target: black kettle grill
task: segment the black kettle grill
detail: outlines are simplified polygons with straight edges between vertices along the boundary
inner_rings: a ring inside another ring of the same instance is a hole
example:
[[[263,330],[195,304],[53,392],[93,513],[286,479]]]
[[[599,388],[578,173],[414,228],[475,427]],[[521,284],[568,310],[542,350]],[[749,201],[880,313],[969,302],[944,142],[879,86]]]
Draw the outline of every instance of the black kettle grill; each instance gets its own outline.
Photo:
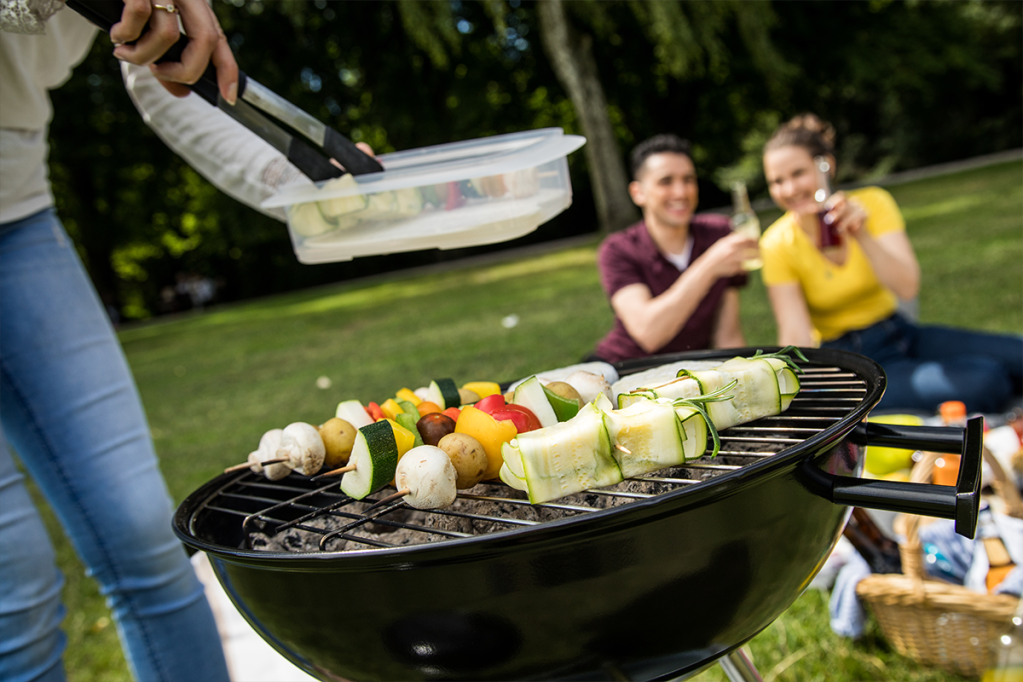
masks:
[[[785,611],[806,588],[831,553],[853,505],[954,519],[958,532],[972,538],[978,514],[982,440],[981,419],[972,420],[965,428],[892,426],[865,422],[885,389],[885,374],[875,362],[850,352],[806,349],[800,391],[786,413],[724,430],[720,455],[542,505],[532,505],[502,483],[483,484],[463,493],[451,508],[429,512],[411,511],[400,501],[368,507],[391,492],[386,489],[359,503],[344,497],[335,482],[296,475],[274,483],[248,472],[218,476],[188,497],[175,513],[174,528],[186,545],[207,552],[224,589],[255,629],[283,655],[318,679],[385,680],[663,680],[692,675],[719,660],[734,680],[759,679],[738,649]],[[867,443],[962,454],[958,485],[953,487],[859,479]],[[684,353],[621,363],[622,375],[679,360],[722,360],[754,351]]]

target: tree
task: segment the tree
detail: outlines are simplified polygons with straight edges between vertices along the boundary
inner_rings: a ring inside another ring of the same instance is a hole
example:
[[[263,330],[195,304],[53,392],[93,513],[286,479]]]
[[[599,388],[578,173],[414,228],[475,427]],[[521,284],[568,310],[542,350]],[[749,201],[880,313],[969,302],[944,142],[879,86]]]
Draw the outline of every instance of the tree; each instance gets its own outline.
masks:
[[[1012,1],[832,3],[575,1],[558,3],[575,52],[589,55],[605,104],[592,108],[559,79],[554,58],[542,50],[546,6],[515,0],[363,3],[219,0],[213,4],[242,68],[264,85],[355,140],[364,140],[383,152],[551,126],[589,137],[586,153],[569,155],[574,197],[572,207],[517,244],[584,234],[629,218],[598,218],[596,206],[625,193],[624,156],[629,147],[656,133],[675,132],[692,139],[703,209],[725,205],[729,196],[710,180],[730,165],[746,177],[752,193],[764,193],[759,149],[776,123],[800,111],[814,111],[837,125],[842,180],[1019,147],[1023,140],[1023,4]],[[50,130],[51,174],[59,211],[103,298],[116,301],[126,318],[144,318],[159,311],[160,291],[182,271],[224,280],[223,298],[242,299],[460,257],[467,251],[428,251],[313,266],[297,263],[285,227],[218,192],[158,141],[143,123],[125,93],[109,41],[102,36],[68,83],[52,93],[56,113]],[[493,245],[471,249],[472,254],[507,247]]]
[[[793,69],[776,53],[767,31],[773,23],[773,15],[767,3],[687,3],[689,17],[680,2],[661,0],[649,3],[632,0],[628,4],[651,41],[659,67],[681,82],[706,70],[719,71],[729,58],[729,50],[721,39],[727,18],[735,18],[743,41],[758,67],[777,93],[783,91],[785,78]],[[636,212],[626,191],[627,175],[615,138],[603,86],[592,51],[593,36],[573,27],[563,0],[550,0],[536,4],[544,46],[560,82],[569,94],[578,113],[588,140],[586,148],[601,231],[605,233],[625,227],[633,220]],[[605,3],[575,2],[570,5],[577,16],[596,24],[603,32],[614,31]]]
[[[547,0],[536,5],[544,49],[548,55],[559,80],[569,94],[579,116],[587,141],[584,149],[589,165],[600,232],[606,233],[623,228],[635,220],[637,212],[626,189],[628,182],[626,171],[608,114],[608,107],[592,50],[592,37],[578,32],[571,26],[562,0]]]

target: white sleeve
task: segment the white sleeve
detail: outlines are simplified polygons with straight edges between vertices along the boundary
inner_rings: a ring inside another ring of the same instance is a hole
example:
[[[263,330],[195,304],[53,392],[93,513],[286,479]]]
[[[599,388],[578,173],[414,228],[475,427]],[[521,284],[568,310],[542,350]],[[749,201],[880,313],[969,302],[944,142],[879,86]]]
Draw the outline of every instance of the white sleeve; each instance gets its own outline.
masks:
[[[280,187],[294,181],[309,181],[286,158],[283,154],[223,112],[193,93],[183,98],[175,97],[165,90],[148,68],[122,62],[122,72],[128,93],[144,120],[166,145],[182,157],[187,163],[221,190],[241,202],[281,221],[286,219],[283,208],[262,209],[260,203],[276,193]]]

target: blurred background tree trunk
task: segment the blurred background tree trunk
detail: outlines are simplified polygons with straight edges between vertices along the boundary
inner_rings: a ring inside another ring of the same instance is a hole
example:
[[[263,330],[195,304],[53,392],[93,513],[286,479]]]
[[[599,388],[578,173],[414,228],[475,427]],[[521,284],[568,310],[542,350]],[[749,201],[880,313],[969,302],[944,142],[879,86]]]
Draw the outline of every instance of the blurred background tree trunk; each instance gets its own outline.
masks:
[[[627,191],[629,179],[608,112],[608,106],[592,50],[592,36],[578,31],[571,25],[562,0],[550,0],[536,4],[542,44],[558,80],[570,97],[579,118],[587,143],[584,150],[588,163],[600,234],[606,234],[626,227],[638,218],[638,212]]]

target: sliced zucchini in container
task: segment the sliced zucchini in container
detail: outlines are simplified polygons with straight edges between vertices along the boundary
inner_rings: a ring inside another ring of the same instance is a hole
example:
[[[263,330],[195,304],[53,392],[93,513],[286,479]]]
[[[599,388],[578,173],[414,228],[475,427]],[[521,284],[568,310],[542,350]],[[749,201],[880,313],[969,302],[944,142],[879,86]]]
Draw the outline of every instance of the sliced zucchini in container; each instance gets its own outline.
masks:
[[[395,202],[395,210],[397,214],[404,216],[413,216],[417,215],[422,211],[424,203],[423,195],[417,187],[410,187],[394,190]]]
[[[289,224],[296,233],[304,237],[314,237],[337,229],[337,223],[331,221],[322,214],[315,202],[292,205],[287,210]]]
[[[393,479],[398,460],[398,450],[391,424],[389,420],[381,420],[359,428],[348,464],[356,467],[343,475],[340,486],[342,492],[354,499],[362,499],[387,484]]]
[[[362,211],[367,206],[367,198],[361,194],[353,194],[346,196],[324,199],[318,202],[319,209],[326,218],[330,218]],[[357,183],[352,175],[346,175],[328,181],[323,185],[324,190],[355,187]]]

